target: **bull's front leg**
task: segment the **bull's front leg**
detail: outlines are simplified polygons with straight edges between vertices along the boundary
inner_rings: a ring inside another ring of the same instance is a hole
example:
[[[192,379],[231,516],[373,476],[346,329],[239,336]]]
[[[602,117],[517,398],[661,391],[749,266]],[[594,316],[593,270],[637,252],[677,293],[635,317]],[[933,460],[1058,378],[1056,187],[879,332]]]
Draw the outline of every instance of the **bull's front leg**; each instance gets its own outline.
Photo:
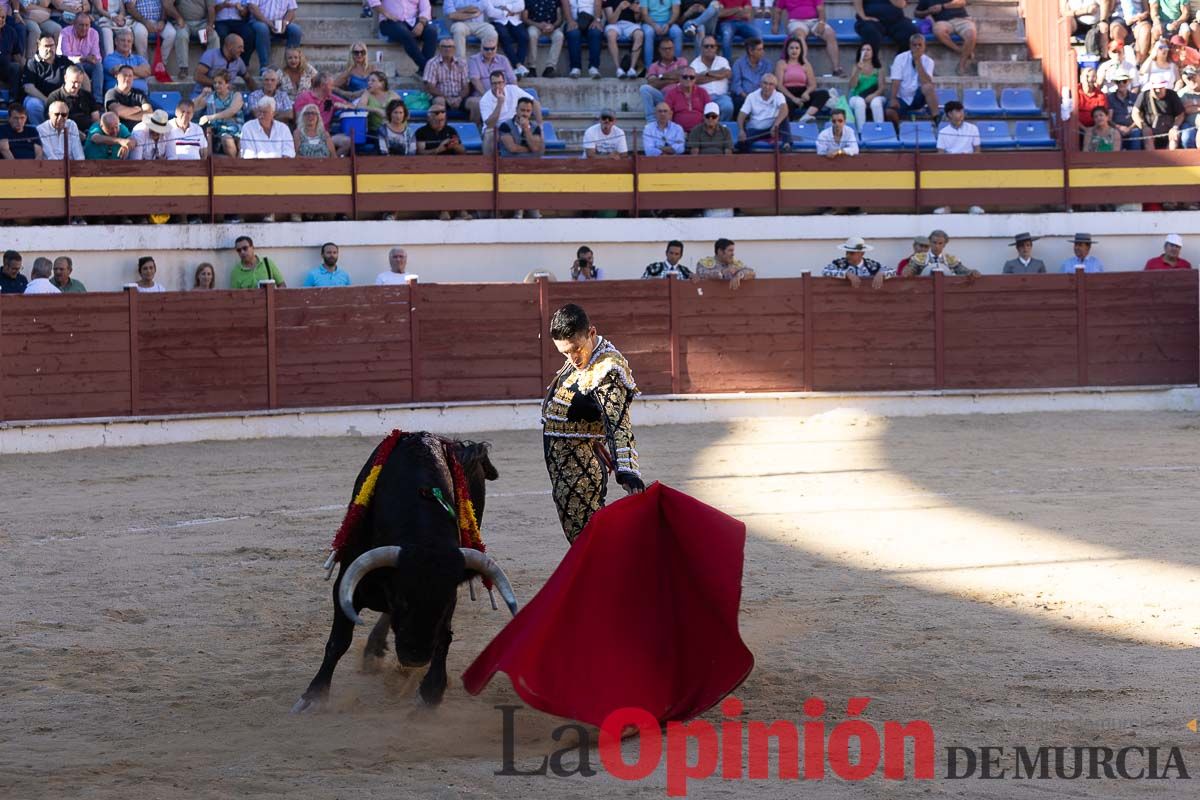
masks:
[[[316,675],[304,693],[291,709],[292,713],[301,713],[312,709],[327,698],[333,673],[339,660],[348,650],[352,641],[354,625],[352,621],[345,616],[336,601],[336,586],[335,588],[334,619],[330,635],[327,642],[323,661]],[[355,611],[361,610],[356,602]]]
[[[446,661],[452,637],[451,623],[453,612],[453,604],[437,627],[435,634],[435,639],[429,668],[419,687],[419,695],[422,701],[428,705],[432,706],[440,704],[447,686],[447,680]]]
[[[387,640],[390,629],[390,614],[383,613],[372,630],[363,651],[362,666],[362,671],[370,673],[378,672],[381,668],[383,660],[387,654]]]

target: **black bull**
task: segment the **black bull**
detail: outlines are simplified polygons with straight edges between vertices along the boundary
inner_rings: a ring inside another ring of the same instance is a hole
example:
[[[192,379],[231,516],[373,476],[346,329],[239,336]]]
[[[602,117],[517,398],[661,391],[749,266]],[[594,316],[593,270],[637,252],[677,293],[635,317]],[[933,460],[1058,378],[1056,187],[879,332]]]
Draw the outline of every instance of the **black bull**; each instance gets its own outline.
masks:
[[[446,455],[447,448],[462,465],[478,520],[482,521],[486,482],[499,477],[489,458],[487,444],[446,440],[428,433],[404,434],[384,463],[358,534],[338,553],[341,567],[333,589],[334,617],[322,664],[306,691],[292,709],[296,712],[308,710],[327,697],[334,669],[351,644],[354,623],[363,624],[357,612],[365,607],[383,613],[368,639],[364,654],[364,664],[384,655],[389,627],[394,633],[397,658],[403,666],[430,666],[419,687],[420,698],[428,704],[439,704],[447,686],[446,659],[452,636],[451,624],[457,601],[458,585],[480,574],[493,580],[514,615],[517,609],[510,585],[496,562],[478,551],[460,548],[458,523],[432,493],[438,488],[447,503],[454,507],[453,483]],[[374,451],[358,475],[351,498],[356,497],[375,459]]]

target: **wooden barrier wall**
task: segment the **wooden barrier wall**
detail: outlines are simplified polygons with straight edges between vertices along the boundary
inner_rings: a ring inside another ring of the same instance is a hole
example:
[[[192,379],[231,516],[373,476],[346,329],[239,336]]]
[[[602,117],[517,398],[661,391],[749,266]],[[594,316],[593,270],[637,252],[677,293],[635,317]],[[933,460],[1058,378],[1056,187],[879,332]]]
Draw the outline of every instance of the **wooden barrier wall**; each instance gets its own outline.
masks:
[[[637,281],[518,284],[413,284],[406,286],[146,294],[0,296],[0,421],[421,402],[539,398],[562,360],[546,334],[552,310],[568,302],[580,303],[629,358],[644,393],[978,389],[1123,385],[1196,384],[1200,378],[1196,271],[1010,276],[891,280],[880,290],[812,276],[747,281],[735,292],[723,282]]]

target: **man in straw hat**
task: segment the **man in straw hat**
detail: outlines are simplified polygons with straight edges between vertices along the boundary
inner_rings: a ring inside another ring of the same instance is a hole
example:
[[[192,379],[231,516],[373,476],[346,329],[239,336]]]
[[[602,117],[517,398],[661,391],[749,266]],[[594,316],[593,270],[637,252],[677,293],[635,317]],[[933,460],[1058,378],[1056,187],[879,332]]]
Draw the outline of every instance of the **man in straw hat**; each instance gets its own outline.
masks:
[[[873,247],[867,244],[862,237],[852,236],[839,247],[844,253],[843,257],[835,259],[826,266],[823,272],[824,277],[843,278],[849,281],[852,287],[857,288],[860,284],[862,278],[870,278],[874,289],[880,288],[886,278],[896,277],[893,269],[865,256]]]
[[[1003,274],[1021,274],[1046,273],[1046,267],[1043,261],[1032,257],[1033,242],[1040,238],[1032,236],[1027,232],[1023,232],[1016,235],[1011,245],[1016,248],[1017,258],[1007,260],[1003,266]]]
[[[1103,272],[1103,266],[1100,260],[1089,254],[1094,240],[1089,233],[1076,233],[1073,240],[1074,255],[1061,263],[1060,272],[1065,273],[1072,273],[1079,269],[1092,273]]]
[[[170,119],[165,110],[159,109],[146,117],[134,127],[131,133],[132,147],[129,158],[133,160],[167,160],[171,158],[170,140],[167,135],[169,128]]]

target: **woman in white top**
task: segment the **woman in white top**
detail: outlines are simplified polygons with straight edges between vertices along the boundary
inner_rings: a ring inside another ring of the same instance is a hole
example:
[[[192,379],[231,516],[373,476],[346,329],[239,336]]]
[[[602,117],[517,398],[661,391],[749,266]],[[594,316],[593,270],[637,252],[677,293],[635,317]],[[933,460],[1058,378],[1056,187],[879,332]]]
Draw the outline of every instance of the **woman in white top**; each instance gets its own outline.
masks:
[[[1159,40],[1155,45],[1152,55],[1141,65],[1142,85],[1150,87],[1159,76],[1164,77],[1169,80],[1169,86],[1175,86],[1181,77],[1178,66],[1170,60],[1170,43],[1165,40]]]
[[[292,158],[296,156],[293,135],[285,124],[275,119],[276,102],[272,97],[263,95],[259,100],[256,107],[256,119],[247,122],[242,129],[240,154],[243,159],[265,159]]]
[[[139,292],[166,292],[165,288],[160,284],[155,281],[156,269],[156,265],[152,256],[141,256],[138,261],[138,271],[139,279],[136,285]]]

